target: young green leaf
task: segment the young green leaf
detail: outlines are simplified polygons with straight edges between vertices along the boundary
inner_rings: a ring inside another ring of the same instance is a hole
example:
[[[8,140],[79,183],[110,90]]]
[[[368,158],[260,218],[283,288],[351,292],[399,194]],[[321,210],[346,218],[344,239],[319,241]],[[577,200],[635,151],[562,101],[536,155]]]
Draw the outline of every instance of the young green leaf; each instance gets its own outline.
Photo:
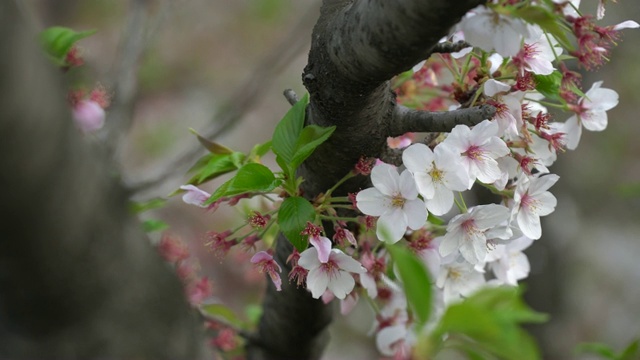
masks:
[[[293,157],[290,162],[290,168],[296,169],[305,159],[309,157],[318,146],[327,140],[336,128],[336,126],[327,127],[325,128],[315,125],[310,125],[303,128],[297,141]]]
[[[316,215],[315,209],[309,201],[301,197],[287,197],[280,206],[278,213],[278,223],[282,232],[285,236],[294,246],[300,252],[304,251],[307,247],[307,241],[300,233],[305,229],[307,222],[314,222]]]
[[[161,231],[166,229],[170,226],[164,222],[164,221],[152,219],[148,219],[150,220],[145,220],[143,223],[143,228],[145,232],[150,232]]]
[[[59,64],[63,64],[65,57],[76,41],[94,34],[97,30],[89,30],[80,32],[76,32],[71,29],[64,27],[51,27],[40,33],[40,40],[47,54],[51,56],[51,58]]]
[[[559,94],[560,94],[560,89],[562,78],[562,74],[557,70],[549,75],[533,75],[536,82],[536,90],[537,90],[546,97],[550,99],[563,101]]]
[[[417,319],[418,326],[421,327],[428,321],[430,315],[432,304],[432,286],[429,274],[424,263],[420,260],[407,248],[396,245],[387,245],[386,248],[389,252],[399,273],[400,278],[403,284],[408,303]]]
[[[187,182],[188,184],[197,185],[207,182],[219,176],[235,170],[240,167],[234,159],[234,158],[239,156],[243,158],[244,154],[236,152],[229,154],[208,154],[199,160],[190,171],[196,171],[193,177]]]
[[[255,145],[250,152],[248,157],[251,161],[258,162],[261,157],[262,157],[271,149],[272,145],[272,141],[271,140],[264,143]]]
[[[131,202],[130,206],[131,210],[135,213],[141,213],[150,210],[163,207],[167,200],[162,198],[155,198],[145,202]]]
[[[194,129],[190,128],[190,132],[195,135],[200,143],[210,152],[214,154],[230,154],[234,152],[227,147],[207,139],[199,134]]]
[[[243,323],[241,319],[237,317],[233,310],[226,306],[221,304],[210,304],[204,305],[201,308],[203,312],[210,316],[224,320],[225,322],[233,325],[237,327],[242,327]]]
[[[272,139],[272,144],[273,152],[284,160],[285,163],[291,163],[295,154],[296,146],[304,125],[306,108],[309,98],[307,93],[303,98],[294,105],[291,108],[283,118],[276,126]]]
[[[519,325],[524,322],[538,322],[546,320],[546,316],[535,312],[528,308],[521,297],[521,290],[517,288],[504,287],[486,288],[476,293],[461,302],[449,306],[432,335],[432,339],[441,339],[446,334],[462,340],[462,348],[479,349],[487,352],[502,359],[525,360],[534,360],[540,358],[536,344],[532,339]]]
[[[617,358],[615,351],[607,344],[597,343],[582,343],[575,346],[574,352],[578,354],[594,354],[599,356],[605,359],[616,360]]]
[[[219,187],[205,203],[205,205],[210,204],[223,197],[230,196],[234,196],[251,192],[268,192],[280,185],[280,182],[271,171],[270,169],[263,165],[255,163],[250,163],[241,167],[233,178],[232,178]]]

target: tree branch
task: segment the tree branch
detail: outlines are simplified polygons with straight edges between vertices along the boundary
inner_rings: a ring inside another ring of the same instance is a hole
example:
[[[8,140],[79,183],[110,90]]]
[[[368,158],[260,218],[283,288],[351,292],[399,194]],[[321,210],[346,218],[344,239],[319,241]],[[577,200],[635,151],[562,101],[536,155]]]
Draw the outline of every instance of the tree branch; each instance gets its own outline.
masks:
[[[389,136],[395,137],[410,132],[449,132],[457,125],[462,125],[473,126],[486,119],[491,119],[495,114],[496,108],[490,105],[486,104],[478,107],[458,109],[451,111],[435,112],[411,109],[400,105],[396,106],[392,117]]]

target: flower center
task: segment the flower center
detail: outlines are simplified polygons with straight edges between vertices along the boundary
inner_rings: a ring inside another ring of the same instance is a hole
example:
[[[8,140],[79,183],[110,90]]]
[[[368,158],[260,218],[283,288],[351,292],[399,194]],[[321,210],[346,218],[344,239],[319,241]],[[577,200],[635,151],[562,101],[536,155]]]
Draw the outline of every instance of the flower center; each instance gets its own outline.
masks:
[[[484,151],[480,147],[476,145],[472,145],[462,154],[473,160],[480,160],[484,155]]]
[[[444,173],[443,171],[439,169],[434,165],[432,169],[429,173],[429,174],[432,178],[433,182],[438,183],[442,183],[443,181]]]
[[[392,206],[395,207],[402,208],[404,205],[406,201],[406,199],[401,196],[403,195],[399,194],[397,194],[392,197],[391,202]]]
[[[336,278],[338,274],[339,266],[331,259],[329,259],[326,263],[322,263],[321,266],[323,272],[327,274],[329,278]]]

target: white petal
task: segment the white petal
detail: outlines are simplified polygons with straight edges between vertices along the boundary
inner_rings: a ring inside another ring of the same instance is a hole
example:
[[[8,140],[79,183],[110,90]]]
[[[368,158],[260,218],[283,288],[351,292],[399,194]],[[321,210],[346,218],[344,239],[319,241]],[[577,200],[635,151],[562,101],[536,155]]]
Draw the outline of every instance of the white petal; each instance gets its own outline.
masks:
[[[602,131],[606,129],[608,122],[607,113],[604,111],[598,111],[594,112],[589,112],[585,114],[581,117],[582,124],[587,130],[594,131]]]
[[[550,174],[531,179],[528,192],[532,196],[546,192],[550,188],[558,181],[560,177],[555,174]]]
[[[415,230],[419,229],[424,226],[427,218],[428,214],[425,203],[419,199],[415,199],[413,200],[409,200],[405,202],[403,209],[407,219],[407,226],[412,229]]]
[[[574,115],[567,120],[564,127],[565,133],[566,147],[570,150],[575,150],[579,143],[581,136],[582,129],[581,125],[578,120],[577,116]]]
[[[628,21],[624,21],[618,24],[613,27],[613,30],[620,30],[630,28],[639,28],[640,26],[636,21],[630,20],[626,20]]]
[[[312,292],[312,297],[316,299],[320,298],[326,290],[330,279],[329,274],[325,273],[322,268],[314,268],[308,273],[307,280],[307,289]]]
[[[484,91],[485,95],[491,97],[499,93],[509,91],[511,88],[511,86],[503,82],[498,81],[493,79],[488,79],[484,84]]]
[[[434,158],[433,151],[429,147],[424,144],[418,143],[412,145],[405,149],[402,155],[403,163],[407,169],[408,169],[413,173],[426,171],[428,167],[430,168]]]
[[[454,203],[454,199],[452,191],[443,186],[439,186],[432,199],[426,200],[426,204],[428,211],[437,216],[446,214],[452,207]]]
[[[509,209],[504,206],[495,204],[490,204],[486,205],[480,205],[475,207],[470,211],[475,221],[476,226],[480,229],[485,230],[493,227],[508,219],[509,217]]]
[[[379,216],[386,212],[391,208],[390,199],[381,193],[378,189],[374,188],[369,188],[358,192],[356,198],[356,202],[358,209],[362,212],[367,215],[375,216]]]
[[[539,239],[541,236],[541,229],[540,220],[539,216],[525,209],[521,209],[517,214],[517,219],[518,225],[525,236],[535,240]]]
[[[330,258],[337,264],[339,268],[350,272],[357,273],[361,274],[366,272],[366,269],[357,261],[348,255],[347,255],[338,249],[332,249]]]
[[[318,251],[314,248],[308,248],[300,254],[300,258],[298,261],[298,265],[308,270],[311,270],[317,268],[321,265],[320,261],[318,259]]]
[[[449,232],[443,237],[443,239],[439,247],[440,255],[444,257],[454,253],[460,248],[461,234],[458,232],[453,233]]]
[[[418,195],[418,190],[414,178],[408,170],[404,170],[400,176],[399,186],[401,195],[408,200],[412,200],[416,199]]]
[[[583,104],[588,108],[593,111],[605,111],[609,110],[613,108],[618,105],[619,100],[619,96],[617,92],[611,89],[603,88],[593,88],[586,94],[587,98],[583,100]]]
[[[403,325],[395,325],[386,327],[380,330],[376,336],[376,345],[381,354],[388,357],[393,357],[395,353],[391,346],[400,340],[406,337],[407,333],[406,327]]]
[[[399,188],[399,175],[395,167],[391,165],[383,163],[375,166],[372,170],[371,175],[371,180],[373,185],[377,189],[383,194],[389,196],[393,196],[398,192]]]
[[[376,233],[379,240],[394,243],[400,240],[406,232],[407,224],[407,217],[401,209],[396,208],[391,211],[384,214],[378,219]]]
[[[548,215],[554,211],[557,204],[557,200],[554,195],[549,192],[545,192],[537,196],[536,198],[539,202],[536,210],[536,214],[540,216],[544,216]]]
[[[337,298],[343,300],[353,289],[355,284],[355,280],[353,279],[352,275],[345,271],[337,271],[335,277],[331,278],[328,284],[328,288],[332,291]]]

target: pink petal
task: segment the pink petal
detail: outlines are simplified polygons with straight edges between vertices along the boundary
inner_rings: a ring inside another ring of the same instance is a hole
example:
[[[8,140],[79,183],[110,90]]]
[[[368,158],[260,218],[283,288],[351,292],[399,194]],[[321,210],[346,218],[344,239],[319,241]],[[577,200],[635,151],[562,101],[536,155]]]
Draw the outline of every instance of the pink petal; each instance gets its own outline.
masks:
[[[325,263],[328,261],[331,250],[332,245],[331,241],[327,238],[322,236],[316,237],[310,237],[310,242],[317,250],[318,255],[318,259],[321,263]]]

